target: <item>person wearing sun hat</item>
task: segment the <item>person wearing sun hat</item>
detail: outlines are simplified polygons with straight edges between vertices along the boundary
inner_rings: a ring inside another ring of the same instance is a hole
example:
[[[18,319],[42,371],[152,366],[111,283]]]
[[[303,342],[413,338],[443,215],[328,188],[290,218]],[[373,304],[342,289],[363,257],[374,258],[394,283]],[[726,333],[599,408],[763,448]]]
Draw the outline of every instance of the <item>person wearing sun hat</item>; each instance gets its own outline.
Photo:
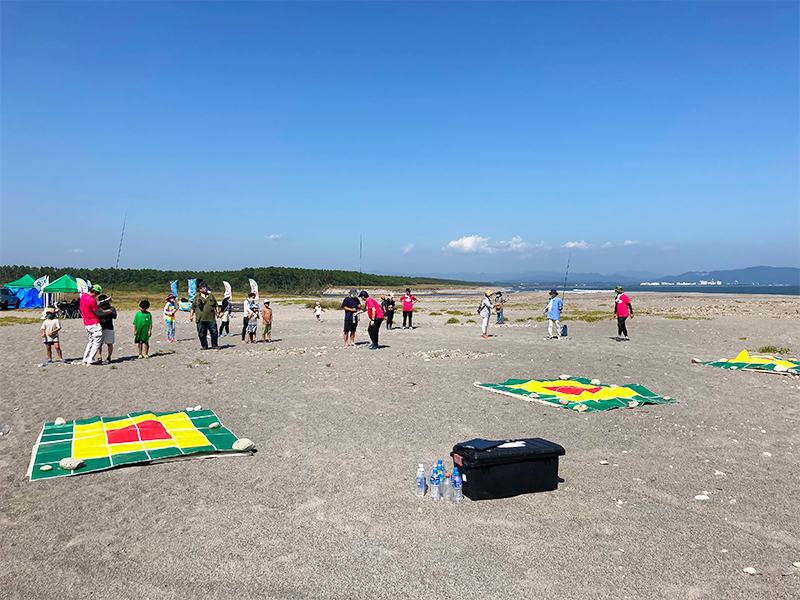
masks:
[[[560,320],[560,314],[563,305],[562,300],[558,297],[558,293],[556,289],[551,289],[549,295],[549,300],[543,312],[547,316],[548,322],[548,337],[545,339],[560,339],[562,331]]]
[[[491,311],[493,304],[491,300],[492,290],[487,289],[478,310],[478,312],[482,319],[482,324],[481,326],[483,338],[488,338],[488,327],[491,314]]]
[[[616,286],[614,290],[616,294],[614,305],[614,312],[617,319],[618,331],[616,341],[629,341],[626,323],[627,317],[633,318],[633,310],[628,296],[624,292],[622,286]]]
[[[175,323],[177,311],[177,306],[175,302],[176,296],[170,293],[167,297],[165,306],[163,310],[163,314],[166,325],[166,342],[175,342]]]

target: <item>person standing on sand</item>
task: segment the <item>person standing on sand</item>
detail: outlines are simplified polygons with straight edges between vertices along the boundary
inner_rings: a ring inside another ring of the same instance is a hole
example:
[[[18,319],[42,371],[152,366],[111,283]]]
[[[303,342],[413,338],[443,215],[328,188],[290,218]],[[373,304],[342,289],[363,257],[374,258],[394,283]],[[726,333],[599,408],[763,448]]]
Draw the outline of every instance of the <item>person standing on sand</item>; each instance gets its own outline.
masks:
[[[196,326],[202,349],[208,349],[207,335],[210,333],[211,339],[211,348],[216,349],[218,345],[218,333],[216,321],[218,314],[218,304],[208,285],[204,284],[199,293],[194,298],[190,312],[190,321],[191,323],[197,313],[197,319]]]
[[[321,322],[321,319],[322,313],[326,311],[322,308],[321,303],[317,300],[314,310],[314,312],[317,322]]]
[[[83,293],[80,298],[80,310],[83,321],[88,337],[87,343],[82,361],[83,364],[100,364],[95,359],[102,342],[102,328],[99,321],[98,312],[99,308],[96,300],[97,296],[103,291],[100,285],[94,285],[87,293]]]
[[[548,322],[548,339],[559,339],[561,335],[562,329],[560,323],[560,313],[563,305],[562,300],[558,297],[558,293],[556,289],[550,289],[550,298],[543,312],[547,316]]]
[[[101,346],[99,347],[97,358],[99,363],[103,363],[102,354],[102,348],[105,344],[107,348],[107,355],[106,364],[111,363],[115,338],[114,325],[113,320],[117,319],[117,313],[116,308],[111,306],[109,298],[103,294],[98,297],[98,307],[102,314],[98,314],[102,332]]]
[[[273,319],[273,312],[270,306],[270,300],[263,300],[264,305],[261,311],[261,316],[263,321],[262,330],[262,341],[271,342],[271,334]]]
[[[256,294],[251,291],[243,302],[243,324],[241,336],[242,336],[242,343],[245,344],[245,339],[247,332],[247,328],[249,320],[251,307],[255,305],[255,310],[259,310],[255,303]]]
[[[379,348],[379,330],[384,317],[384,314],[376,300],[370,298],[366,290],[361,290],[360,297],[365,299],[366,310],[370,323],[368,329],[368,333],[372,343],[368,348],[372,350]]]
[[[410,289],[406,287],[405,293],[401,298],[403,310],[403,329],[406,329],[406,322],[408,322],[408,328],[413,329],[412,323],[413,315],[413,305],[419,300],[412,295]]]
[[[488,338],[488,327],[491,314],[492,302],[490,298],[492,294],[491,290],[487,289],[478,310],[478,312],[482,319],[482,338]]]
[[[342,304],[342,308],[345,312],[344,317],[344,336],[345,347],[355,347],[354,340],[358,322],[357,314],[360,308],[360,303],[357,297],[355,288],[351,288],[348,297],[344,298]],[[348,341],[348,333],[349,335],[349,344]]]
[[[497,319],[497,324],[504,324],[503,310],[503,306],[506,301],[501,290],[496,293],[494,308],[496,309]]]
[[[393,326],[393,319],[395,307],[395,302],[393,298],[393,294],[390,292],[387,296],[382,296],[382,300],[381,307],[385,315],[385,319],[386,325],[387,330],[392,330]]]
[[[629,341],[626,325],[626,321],[628,317],[633,318],[633,310],[629,298],[624,292],[620,285],[615,288],[616,295],[614,303],[614,311],[617,318],[618,330],[616,341]]]
[[[229,328],[231,310],[230,297],[226,295],[221,303],[220,314],[220,322],[219,337],[223,337],[232,335]]]
[[[167,298],[163,311],[163,315],[166,325],[166,342],[175,342],[175,323],[177,310],[177,306],[175,302],[176,298],[174,294],[169,294]]]

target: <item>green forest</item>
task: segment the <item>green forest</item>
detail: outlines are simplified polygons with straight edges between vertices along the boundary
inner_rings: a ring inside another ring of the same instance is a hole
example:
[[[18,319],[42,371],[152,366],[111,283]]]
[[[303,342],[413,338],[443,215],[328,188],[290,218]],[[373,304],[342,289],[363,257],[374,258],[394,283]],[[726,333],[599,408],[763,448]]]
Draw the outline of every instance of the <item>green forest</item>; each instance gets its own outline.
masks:
[[[1,265],[0,270],[0,280],[4,284],[30,273],[35,279],[48,274],[51,282],[65,274],[85,279],[103,286],[112,286],[120,290],[138,290],[147,291],[169,290],[169,281],[178,280],[179,296],[186,293],[188,279],[204,280],[215,290],[223,290],[222,281],[229,282],[234,292],[249,291],[249,277],[259,284],[259,291],[272,293],[297,294],[318,294],[328,287],[342,287],[359,286],[365,288],[378,286],[392,288],[428,286],[451,286],[478,285],[472,282],[431,278],[377,275],[352,271],[272,267],[245,268],[237,271],[166,271],[151,269],[124,269],[102,268],[90,269],[67,267],[38,267],[15,265]]]

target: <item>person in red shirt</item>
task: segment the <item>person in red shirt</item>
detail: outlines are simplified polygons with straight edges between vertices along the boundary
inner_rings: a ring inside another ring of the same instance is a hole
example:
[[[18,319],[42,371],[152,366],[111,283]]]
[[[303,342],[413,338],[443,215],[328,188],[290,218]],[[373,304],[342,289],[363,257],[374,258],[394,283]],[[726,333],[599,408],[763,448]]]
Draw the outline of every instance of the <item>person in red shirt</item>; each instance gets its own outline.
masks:
[[[413,305],[417,302],[417,298],[412,295],[410,290],[408,287],[401,299],[403,310],[403,329],[406,329],[406,323],[408,323],[408,328],[413,329],[412,323],[413,313]]]
[[[379,348],[379,335],[380,327],[384,318],[384,314],[380,306],[375,299],[370,298],[366,291],[362,290],[358,296],[365,299],[366,307],[366,311],[370,320],[368,332],[372,343],[368,349],[374,350]]]
[[[614,305],[614,309],[618,324],[618,334],[616,338],[617,341],[629,341],[626,325],[626,321],[628,317],[633,318],[633,310],[629,298],[624,292],[620,285],[615,288],[616,295]]]
[[[88,339],[84,354],[82,361],[85,364],[102,364],[96,358],[101,344],[103,336],[98,313],[106,313],[98,308],[96,299],[102,290],[100,285],[94,285],[87,293],[83,293],[80,298],[80,310],[84,325],[88,335]]]

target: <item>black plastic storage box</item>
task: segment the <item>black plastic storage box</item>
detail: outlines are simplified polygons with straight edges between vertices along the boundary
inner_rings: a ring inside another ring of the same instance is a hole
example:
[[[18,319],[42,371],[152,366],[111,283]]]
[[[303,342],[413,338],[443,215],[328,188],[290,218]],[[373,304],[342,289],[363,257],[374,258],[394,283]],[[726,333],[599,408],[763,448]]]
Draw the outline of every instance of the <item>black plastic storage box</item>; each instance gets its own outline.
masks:
[[[476,439],[455,445],[451,456],[463,479],[463,494],[472,500],[503,498],[529,493],[556,490],[558,483],[558,457],[566,454],[564,448],[559,445],[540,438],[495,441]]]

